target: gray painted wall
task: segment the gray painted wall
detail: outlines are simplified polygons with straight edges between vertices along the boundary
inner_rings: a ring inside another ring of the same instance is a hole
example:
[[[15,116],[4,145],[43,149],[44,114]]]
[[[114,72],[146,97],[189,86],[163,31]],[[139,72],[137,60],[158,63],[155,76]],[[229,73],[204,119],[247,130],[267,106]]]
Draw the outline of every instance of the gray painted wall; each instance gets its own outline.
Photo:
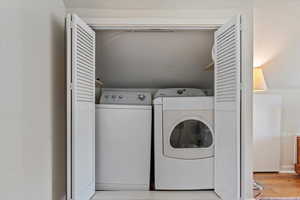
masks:
[[[1,62],[0,85],[1,96],[0,105],[0,156],[1,160],[0,169],[0,199],[21,200],[62,200],[65,194],[65,115],[65,77],[64,26],[65,8],[62,0],[2,0],[1,5],[0,19],[1,29],[0,48]]]
[[[287,0],[283,1],[279,0],[256,0],[254,10],[254,36],[254,65],[263,67],[265,77],[268,87],[267,93],[279,95],[282,97],[283,101],[282,111],[281,142],[281,170],[293,170],[295,158],[295,136],[300,134],[300,128],[299,117],[300,109],[299,105],[300,99],[300,82],[299,78],[300,70],[300,61],[299,57],[300,53],[300,42],[299,38],[300,32],[299,20],[300,16],[300,1],[296,0]]]
[[[97,70],[96,74],[104,83],[106,87],[135,88],[153,88],[176,87],[188,87],[209,88],[213,88],[213,72],[203,70],[211,61],[211,51],[213,43],[213,30],[191,31],[186,30],[166,32],[147,32],[119,31],[115,30],[113,31],[97,31],[96,62]]]

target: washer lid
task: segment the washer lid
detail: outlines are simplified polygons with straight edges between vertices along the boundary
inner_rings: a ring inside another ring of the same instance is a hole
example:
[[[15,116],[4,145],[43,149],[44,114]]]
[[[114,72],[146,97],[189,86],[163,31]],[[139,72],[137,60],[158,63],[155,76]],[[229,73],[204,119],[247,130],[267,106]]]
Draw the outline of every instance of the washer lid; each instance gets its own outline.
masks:
[[[150,101],[152,100],[150,92],[127,91],[126,91],[106,90],[104,90],[101,96],[100,103],[101,104],[105,104],[124,105],[151,105],[152,102]]]
[[[154,97],[156,98],[157,97],[190,97],[203,96],[207,96],[202,89],[192,88],[167,88],[165,89],[160,89],[156,92]]]

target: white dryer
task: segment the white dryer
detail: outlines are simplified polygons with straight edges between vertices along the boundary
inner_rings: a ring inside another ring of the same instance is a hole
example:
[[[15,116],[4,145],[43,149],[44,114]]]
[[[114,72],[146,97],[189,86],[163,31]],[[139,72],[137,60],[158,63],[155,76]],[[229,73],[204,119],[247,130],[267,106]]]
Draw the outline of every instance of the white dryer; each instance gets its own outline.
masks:
[[[176,88],[174,89],[163,89],[158,91],[155,96],[154,103],[154,124],[155,174],[155,190],[189,190],[214,189],[214,143],[213,120],[213,97],[205,96],[201,89],[192,89]]]
[[[100,105],[96,105],[96,190],[149,190],[150,176],[151,137],[152,109],[152,101],[151,94],[146,92],[108,90],[104,90],[101,98]]]

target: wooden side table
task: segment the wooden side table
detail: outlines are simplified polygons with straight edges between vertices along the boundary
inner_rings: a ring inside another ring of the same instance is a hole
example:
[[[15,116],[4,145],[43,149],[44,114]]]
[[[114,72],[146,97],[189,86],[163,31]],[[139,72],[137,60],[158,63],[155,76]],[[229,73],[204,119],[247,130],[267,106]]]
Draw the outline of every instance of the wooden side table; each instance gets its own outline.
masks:
[[[297,136],[297,140],[296,138],[297,142],[297,146],[296,144],[297,148],[296,146],[297,150],[297,163],[295,165],[295,170],[297,174],[300,174],[300,136]]]

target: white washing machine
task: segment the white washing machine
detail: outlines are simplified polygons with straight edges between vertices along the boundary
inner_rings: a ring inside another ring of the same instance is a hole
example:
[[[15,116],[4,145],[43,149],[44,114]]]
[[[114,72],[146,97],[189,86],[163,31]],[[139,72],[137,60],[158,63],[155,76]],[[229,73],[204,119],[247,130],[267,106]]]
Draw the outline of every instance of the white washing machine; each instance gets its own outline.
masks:
[[[163,89],[158,91],[155,96],[154,103],[154,120],[155,176],[155,190],[189,190],[214,189],[214,143],[213,120],[213,97],[205,96],[201,89],[190,89],[176,88],[174,89]]]
[[[150,173],[151,139],[152,107],[151,93],[130,91],[104,90],[101,99],[100,104],[96,106],[96,190],[149,190]]]

